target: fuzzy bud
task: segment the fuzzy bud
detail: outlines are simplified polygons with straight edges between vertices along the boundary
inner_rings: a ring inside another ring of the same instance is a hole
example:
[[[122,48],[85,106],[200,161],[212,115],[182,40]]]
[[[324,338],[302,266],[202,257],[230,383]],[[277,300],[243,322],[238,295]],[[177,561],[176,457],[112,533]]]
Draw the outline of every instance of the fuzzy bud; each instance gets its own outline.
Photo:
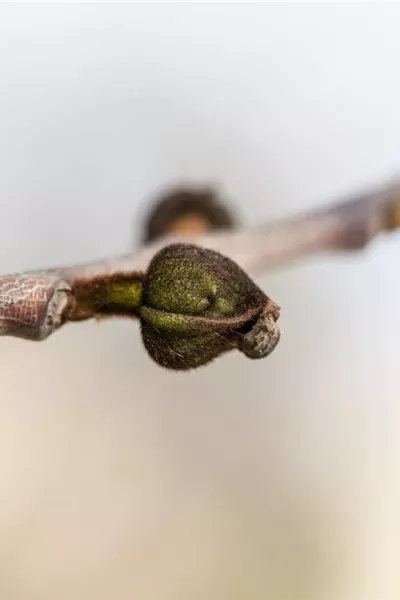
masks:
[[[143,342],[151,357],[159,364],[167,368],[178,370],[193,369],[206,364],[225,352],[236,348],[251,358],[261,358],[267,356],[279,342],[280,331],[276,323],[279,316],[279,307],[262,292],[236,263],[216,252],[189,244],[173,244],[164,248],[154,256],[144,277],[141,305],[138,311],[141,323]]]

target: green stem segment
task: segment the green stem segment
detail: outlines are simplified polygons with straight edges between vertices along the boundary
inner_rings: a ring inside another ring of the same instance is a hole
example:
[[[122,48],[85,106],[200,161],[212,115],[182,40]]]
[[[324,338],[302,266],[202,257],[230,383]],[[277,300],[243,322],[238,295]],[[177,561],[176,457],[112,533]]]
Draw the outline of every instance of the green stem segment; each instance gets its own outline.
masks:
[[[133,272],[131,273],[118,273],[105,277],[97,277],[89,279],[84,279],[75,281],[73,287],[73,302],[68,316],[68,320],[81,320],[104,316],[117,315],[138,317],[142,299],[142,295],[144,274],[140,272]]]

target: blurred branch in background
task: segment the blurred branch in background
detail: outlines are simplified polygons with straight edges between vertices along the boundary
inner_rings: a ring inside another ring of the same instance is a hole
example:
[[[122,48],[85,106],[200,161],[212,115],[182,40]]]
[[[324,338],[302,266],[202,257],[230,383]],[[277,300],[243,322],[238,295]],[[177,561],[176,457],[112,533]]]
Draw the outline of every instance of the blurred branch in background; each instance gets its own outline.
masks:
[[[0,276],[0,334],[35,340],[45,339],[63,324],[72,319],[71,306],[76,310],[76,287],[84,282],[87,289],[95,288],[101,278],[112,277],[126,281],[129,276],[136,277],[138,271],[146,271],[151,260],[159,250],[171,242],[182,241],[193,243],[219,252],[228,257],[248,272],[258,272],[282,266],[286,263],[318,253],[330,251],[350,251],[362,249],[378,234],[388,232],[400,226],[400,184],[392,182],[374,191],[278,222],[251,228],[240,228],[197,235],[182,234],[162,237],[130,254],[82,265]]]

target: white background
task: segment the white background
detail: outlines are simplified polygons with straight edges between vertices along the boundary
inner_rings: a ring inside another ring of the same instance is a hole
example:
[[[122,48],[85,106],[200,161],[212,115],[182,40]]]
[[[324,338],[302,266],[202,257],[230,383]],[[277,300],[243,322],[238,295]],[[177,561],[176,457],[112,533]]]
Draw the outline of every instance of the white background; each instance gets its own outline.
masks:
[[[394,600],[400,593],[398,570],[400,478],[399,408],[400,306],[399,264],[400,236],[377,240],[363,255],[316,258],[257,280],[282,307],[284,338],[275,353],[265,361],[252,362],[234,353],[193,374],[169,374],[152,364],[140,345],[138,324],[122,321],[68,326],[41,345],[7,338],[1,339],[0,452],[0,596],[6,600],[247,599],[316,598]],[[92,259],[125,251],[139,240],[141,218],[151,200],[163,187],[178,182],[215,183],[237,208],[246,224],[267,221],[376,184],[397,173],[400,165],[399,5],[393,4],[1,4],[0,9],[0,271],[5,272]]]

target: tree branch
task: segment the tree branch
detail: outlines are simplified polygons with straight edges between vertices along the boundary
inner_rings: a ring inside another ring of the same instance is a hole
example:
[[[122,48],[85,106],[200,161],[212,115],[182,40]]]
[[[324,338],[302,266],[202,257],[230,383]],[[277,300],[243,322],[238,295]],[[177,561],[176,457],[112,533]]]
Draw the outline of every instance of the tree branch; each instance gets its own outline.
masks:
[[[400,184],[394,183],[372,192],[287,219],[275,224],[208,234],[204,236],[180,236],[178,241],[186,241],[215,250],[229,257],[248,272],[261,272],[313,254],[329,251],[348,251],[362,249],[378,234],[390,231],[400,226]],[[90,279],[108,276],[146,270],[151,259],[159,249],[178,238],[166,237],[133,253],[107,260],[74,266],[0,276],[0,335],[8,335],[33,340],[43,340],[62,324],[72,319],[72,306],[76,303],[75,290],[78,281],[90,284]]]

